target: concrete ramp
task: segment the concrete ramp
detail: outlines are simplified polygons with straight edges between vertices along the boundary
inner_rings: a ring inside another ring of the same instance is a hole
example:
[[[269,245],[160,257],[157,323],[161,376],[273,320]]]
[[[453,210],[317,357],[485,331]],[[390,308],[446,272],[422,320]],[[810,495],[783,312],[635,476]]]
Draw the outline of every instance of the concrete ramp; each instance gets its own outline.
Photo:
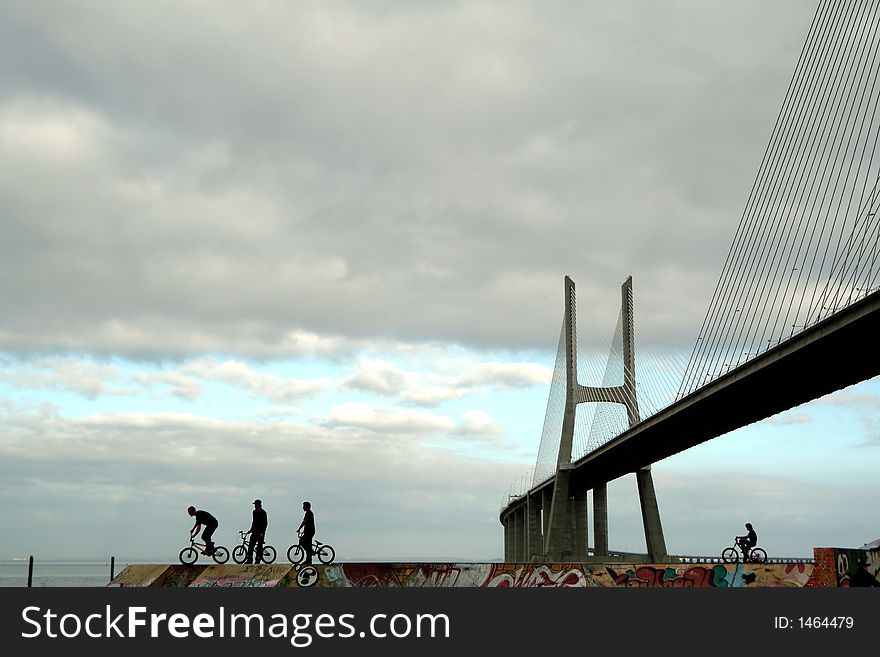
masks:
[[[107,585],[110,587],[146,587],[153,586],[154,582],[165,573],[169,566],[161,564],[136,564],[128,566]]]
[[[814,562],[758,564],[688,563],[364,563],[301,566],[256,564],[252,565],[169,566],[150,564],[129,565],[108,586],[269,587],[309,588],[314,587],[522,587],[687,588],[728,588],[781,587],[790,588],[880,586],[880,551],[849,548],[814,548]]]
[[[203,565],[192,565],[188,566],[182,565],[173,565],[167,566],[163,575],[156,579],[152,586],[158,587],[179,588],[189,587],[192,582],[198,577],[207,566]]]

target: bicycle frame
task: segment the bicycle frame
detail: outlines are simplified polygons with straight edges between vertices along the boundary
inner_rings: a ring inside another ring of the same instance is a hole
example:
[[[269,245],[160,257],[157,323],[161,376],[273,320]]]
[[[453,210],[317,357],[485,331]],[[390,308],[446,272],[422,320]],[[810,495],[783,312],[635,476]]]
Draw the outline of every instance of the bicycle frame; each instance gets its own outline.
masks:
[[[251,532],[239,531],[241,538],[241,544],[234,547],[231,553],[232,558],[234,562],[240,564],[249,563],[246,559],[247,555],[250,551]],[[260,553],[256,558],[256,563],[262,563],[269,564],[274,563],[277,553],[274,547],[267,543],[263,542]]]
[[[326,565],[333,562],[335,558],[335,550],[330,544],[318,541],[313,538],[311,542],[311,550],[312,556],[317,558],[320,562]],[[287,555],[290,562],[298,565],[306,555],[304,553],[298,560],[294,555],[304,552],[300,544],[296,543],[288,548]],[[299,540],[303,537],[302,533],[298,532]]]
[[[744,550],[739,537],[736,537],[732,547],[725,548],[722,552],[722,559],[727,563],[742,561],[742,563],[764,563],[767,559],[766,551],[762,548],[756,545],[748,547],[748,551]]]
[[[203,554],[207,548],[207,544],[196,540],[196,535],[190,534],[190,544],[182,549],[179,554],[180,562],[186,565],[193,565],[198,559],[199,553]],[[217,564],[224,564],[229,558],[230,554],[226,547],[215,542],[213,545],[213,550],[210,555],[204,555],[212,558]]]
[[[190,538],[191,542],[190,547],[196,548],[201,552],[207,549],[207,544],[201,542],[196,540],[192,535]],[[215,545],[216,548],[216,542]]]

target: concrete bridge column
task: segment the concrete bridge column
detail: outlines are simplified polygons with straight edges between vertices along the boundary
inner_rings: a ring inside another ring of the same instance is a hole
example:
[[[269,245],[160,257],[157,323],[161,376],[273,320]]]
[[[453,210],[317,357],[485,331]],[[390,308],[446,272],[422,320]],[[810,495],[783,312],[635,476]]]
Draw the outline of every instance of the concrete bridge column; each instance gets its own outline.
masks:
[[[594,534],[595,546],[595,556],[600,556],[604,557],[608,555],[608,535],[607,512],[607,483],[596,486],[593,490]]]
[[[647,549],[652,561],[657,562],[666,561],[667,554],[663,532],[660,520],[659,510],[652,480],[651,467],[647,466],[637,471],[637,484],[640,498]]]
[[[534,561],[543,554],[543,534],[541,525],[540,501],[537,495],[533,495],[529,494],[527,499],[526,538],[526,559],[529,561]]]
[[[522,517],[519,509],[514,512],[512,517],[513,527],[512,554],[512,561],[517,562],[521,561],[521,546],[523,537],[523,533]]]
[[[513,562],[513,526],[512,515],[508,514],[503,523],[504,539],[504,562]]]
[[[542,542],[540,548],[540,554],[541,560],[546,560],[546,556],[545,543],[550,522],[550,515],[552,502],[553,488],[549,486],[542,490],[541,498],[542,520]]]
[[[513,510],[509,515],[510,531],[510,562],[517,562],[517,553],[516,549],[517,541],[517,510]]]
[[[544,543],[544,548],[547,560],[551,562],[561,562],[570,558],[572,551],[571,543],[572,533],[572,513],[569,495],[569,483],[571,468],[570,463],[558,466],[552,499],[550,513],[550,519]]]
[[[588,518],[587,491],[580,491],[574,495],[573,503],[574,521],[573,525],[574,529],[573,550],[572,561],[582,561],[586,559],[587,551],[587,536]]]

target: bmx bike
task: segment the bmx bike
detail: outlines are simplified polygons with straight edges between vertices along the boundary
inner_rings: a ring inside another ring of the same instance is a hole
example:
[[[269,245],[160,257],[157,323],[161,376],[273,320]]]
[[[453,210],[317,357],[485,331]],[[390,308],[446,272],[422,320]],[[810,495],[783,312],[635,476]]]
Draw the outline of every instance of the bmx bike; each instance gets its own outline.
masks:
[[[313,539],[312,550],[312,554],[317,557],[321,563],[327,565],[332,563],[335,558],[335,551],[333,547],[327,544]],[[289,547],[287,551],[287,557],[291,564],[297,565],[301,563],[305,560],[306,556],[305,550],[297,543]],[[298,536],[302,537],[301,532]]]
[[[198,559],[199,555],[207,547],[206,544],[196,541],[194,536],[190,535],[190,546],[183,548],[179,554],[179,559],[182,564],[187,565],[193,565]],[[223,564],[227,562],[229,558],[229,551],[223,546],[215,544],[213,552],[209,556],[218,564]]]
[[[248,540],[247,536],[251,532],[239,531],[241,537],[242,543],[234,548],[232,553],[232,557],[235,563],[242,564],[246,562],[248,551]],[[272,546],[264,543],[258,559],[264,563],[269,564],[274,563],[277,555],[275,548]]]
[[[767,559],[767,552],[762,548],[755,546],[750,549],[747,555],[743,552],[743,563],[751,562],[758,563],[764,563]],[[740,554],[743,550],[741,545],[737,539],[734,546],[725,548],[722,553],[722,560],[726,563],[734,563],[739,562]]]

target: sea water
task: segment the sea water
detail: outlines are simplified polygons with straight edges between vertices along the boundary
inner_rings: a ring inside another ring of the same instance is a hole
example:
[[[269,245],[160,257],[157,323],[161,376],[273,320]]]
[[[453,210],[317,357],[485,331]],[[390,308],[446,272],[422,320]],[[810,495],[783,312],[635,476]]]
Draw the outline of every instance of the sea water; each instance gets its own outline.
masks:
[[[105,587],[110,580],[111,568],[110,560],[55,560],[35,558],[31,586],[36,587]],[[26,587],[28,583],[28,559],[16,559],[0,560],[0,587]],[[128,563],[116,559],[114,570],[117,576]]]

